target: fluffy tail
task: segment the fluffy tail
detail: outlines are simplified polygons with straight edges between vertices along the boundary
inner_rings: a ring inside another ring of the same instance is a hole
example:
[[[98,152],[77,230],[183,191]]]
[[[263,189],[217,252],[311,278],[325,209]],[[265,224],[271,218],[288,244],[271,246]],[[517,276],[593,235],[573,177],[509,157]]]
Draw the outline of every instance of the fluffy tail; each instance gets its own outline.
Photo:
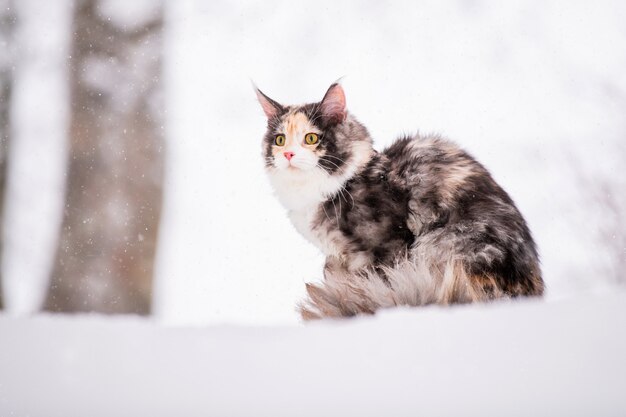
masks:
[[[298,305],[303,320],[310,320],[328,317],[343,317],[361,314],[372,314],[379,309],[400,306],[421,306],[431,304],[465,303],[507,297],[505,293],[498,291],[494,281],[488,277],[473,277],[466,272],[461,262],[450,261],[443,265],[432,266],[427,263],[406,260],[391,268],[383,269],[384,277],[373,271],[361,274],[327,272],[324,282],[317,284],[306,284],[308,298]]]

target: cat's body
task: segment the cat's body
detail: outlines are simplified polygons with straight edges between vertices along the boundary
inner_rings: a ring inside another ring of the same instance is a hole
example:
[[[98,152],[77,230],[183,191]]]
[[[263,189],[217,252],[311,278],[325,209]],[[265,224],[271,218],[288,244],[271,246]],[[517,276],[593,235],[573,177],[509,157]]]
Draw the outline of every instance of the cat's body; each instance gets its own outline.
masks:
[[[307,286],[310,299],[302,304],[301,311],[305,319],[329,316],[348,316],[392,306],[481,301],[505,297],[542,295],[543,287],[535,245],[523,218],[508,195],[497,185],[485,168],[454,144],[434,136],[401,138],[382,152],[375,151],[367,129],[345,110],[345,97],[340,85],[333,84],[321,102],[302,106],[284,107],[257,91],[268,119],[268,129],[264,142],[266,165],[270,180],[296,229],[326,255],[325,280],[322,284]]]

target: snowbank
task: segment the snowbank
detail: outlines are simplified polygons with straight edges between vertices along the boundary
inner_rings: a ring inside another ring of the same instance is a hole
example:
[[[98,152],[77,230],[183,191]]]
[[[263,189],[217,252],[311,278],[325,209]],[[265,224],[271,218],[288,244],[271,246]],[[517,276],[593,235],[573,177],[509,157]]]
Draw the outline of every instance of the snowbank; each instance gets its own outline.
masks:
[[[614,293],[551,301],[532,301],[469,306],[386,311],[376,317],[314,324],[302,327],[250,327],[228,326],[185,328],[163,326],[155,322],[136,318],[37,316],[26,319],[0,318],[0,416],[290,416],[517,415],[521,416],[626,415],[626,291]]]

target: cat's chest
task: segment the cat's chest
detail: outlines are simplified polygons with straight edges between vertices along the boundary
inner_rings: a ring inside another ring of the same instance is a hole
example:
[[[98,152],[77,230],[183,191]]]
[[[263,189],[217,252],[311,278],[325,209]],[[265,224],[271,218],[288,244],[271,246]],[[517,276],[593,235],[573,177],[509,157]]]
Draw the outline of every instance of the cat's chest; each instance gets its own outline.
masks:
[[[309,241],[319,248],[326,256],[336,256],[341,252],[337,246],[337,239],[332,237],[333,233],[332,230],[318,222],[319,213],[322,209],[320,205],[309,207],[305,209],[289,211],[289,217],[292,223],[298,232]]]

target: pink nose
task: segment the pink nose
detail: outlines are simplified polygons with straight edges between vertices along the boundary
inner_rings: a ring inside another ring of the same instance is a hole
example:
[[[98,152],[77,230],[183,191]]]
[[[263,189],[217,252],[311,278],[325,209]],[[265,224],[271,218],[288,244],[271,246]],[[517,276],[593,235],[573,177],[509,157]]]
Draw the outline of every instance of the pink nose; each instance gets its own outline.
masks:
[[[291,160],[294,155],[295,157],[295,153],[293,152],[284,152],[284,155],[287,160]]]

